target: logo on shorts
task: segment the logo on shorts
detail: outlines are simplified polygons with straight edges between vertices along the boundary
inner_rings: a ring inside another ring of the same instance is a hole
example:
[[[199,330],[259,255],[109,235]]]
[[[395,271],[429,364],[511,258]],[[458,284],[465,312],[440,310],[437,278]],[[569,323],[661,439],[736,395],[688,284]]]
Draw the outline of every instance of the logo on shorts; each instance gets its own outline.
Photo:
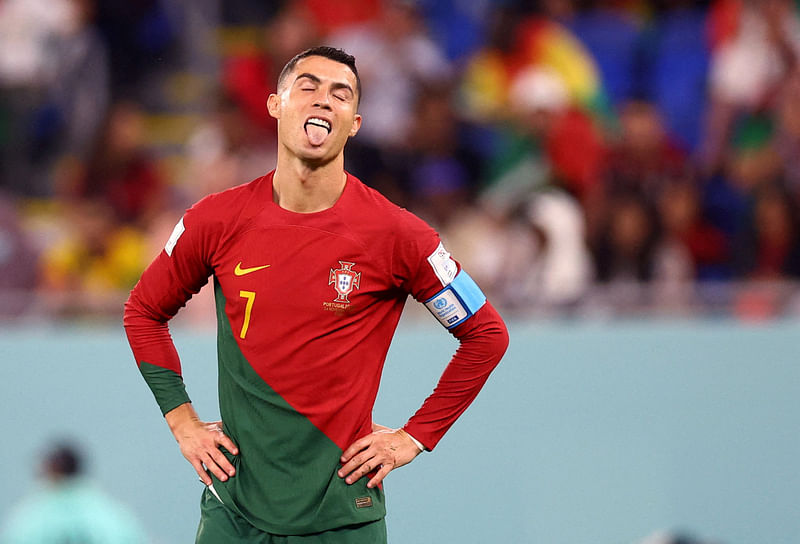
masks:
[[[353,290],[360,288],[361,273],[353,271],[352,268],[357,263],[338,261],[342,268],[336,269],[331,269],[329,275],[329,281],[328,285],[333,285],[338,296],[333,301],[337,303],[348,304],[351,302],[348,297]]]
[[[365,497],[360,497],[355,499],[355,504],[356,508],[367,508],[373,506],[373,502],[371,497],[367,496]]]

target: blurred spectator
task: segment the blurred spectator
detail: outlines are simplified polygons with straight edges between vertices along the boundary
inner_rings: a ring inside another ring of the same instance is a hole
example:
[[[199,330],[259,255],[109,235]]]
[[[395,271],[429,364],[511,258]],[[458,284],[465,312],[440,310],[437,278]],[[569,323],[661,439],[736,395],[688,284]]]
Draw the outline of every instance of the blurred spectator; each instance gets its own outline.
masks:
[[[704,208],[708,220],[725,234],[732,249],[731,257],[734,264],[734,273],[738,276],[744,272],[742,263],[750,259],[741,255],[749,245],[743,242],[749,237],[752,230],[757,197],[762,192],[782,186],[782,168],[775,148],[771,122],[767,117],[752,117],[740,123],[730,146],[726,148],[725,158],[722,172],[709,180],[705,187]]]
[[[593,247],[597,278],[600,282],[607,283],[621,282],[625,283],[636,282],[645,282],[651,280],[653,275],[653,258],[656,236],[653,211],[640,200],[630,196],[617,199],[611,202],[599,236]]]
[[[18,195],[52,196],[51,170],[56,159],[63,154],[71,154],[85,160],[105,115],[109,97],[108,64],[105,45],[93,23],[95,5],[93,0],[58,0],[41,5],[37,0],[27,3],[13,0],[0,5],[0,41],[0,49],[8,54],[6,59],[0,52],[0,83],[3,87],[2,94],[9,113],[10,136],[3,144],[1,156],[5,168],[0,182]]]
[[[495,193],[551,183],[560,185],[582,200],[601,175],[605,147],[596,114],[602,115],[604,98],[593,62],[581,45],[565,27],[537,15],[520,18],[516,12],[507,8],[497,8],[494,13],[493,31],[488,45],[473,56],[466,67],[460,91],[467,117],[493,128],[493,133],[488,135],[491,147],[488,183],[497,186]]]
[[[530,300],[529,305],[553,309],[566,309],[580,300],[589,287],[594,275],[591,256],[585,241],[585,221],[579,203],[569,195],[561,191],[550,191],[539,194],[531,200],[525,215],[536,236],[537,246],[536,256],[528,275],[522,283]]]
[[[57,51],[54,59],[58,66],[53,82],[49,89],[47,101],[37,120],[43,125],[53,123],[51,127],[41,126],[40,131],[59,131],[62,143],[58,148],[59,154],[64,153],[83,158],[87,157],[107,112],[110,96],[107,48],[93,22],[96,8],[95,0],[71,0],[72,15],[70,23],[56,43]]]
[[[32,494],[11,511],[0,532],[0,544],[63,544],[70,543],[93,544],[142,544],[148,541],[139,523],[129,511],[84,478],[84,457],[72,446],[59,444],[51,447],[42,461],[41,474],[44,484],[43,488]]]
[[[779,94],[775,111],[775,147],[778,154],[778,158],[783,166],[783,174],[788,192],[795,203],[800,204],[800,64],[792,70]]]
[[[514,56],[510,59],[512,74],[530,65],[547,68],[558,74],[566,86],[571,104],[602,115],[606,114],[607,100],[595,61],[590,53],[570,30],[555,20],[544,16],[533,14],[522,19],[516,29]],[[548,8],[552,9],[552,3],[544,2],[546,14]]]
[[[769,99],[772,92],[782,81],[788,70],[795,66],[800,48],[800,24],[794,3],[789,0],[717,0],[712,13],[714,47],[711,70],[711,89],[716,99],[736,107],[751,108],[761,106]]]
[[[59,315],[71,315],[87,308],[102,309],[117,303],[116,297],[134,285],[150,256],[144,229],[163,209],[167,200],[166,187],[157,164],[144,146],[144,121],[139,105],[129,102],[114,104],[93,154],[87,164],[71,158],[63,162],[56,175],[58,199],[36,215],[36,223],[41,243],[41,290],[50,296],[51,311]]]
[[[493,161],[495,171],[516,171],[515,162],[524,169],[526,164],[538,163],[549,172],[549,179],[536,182],[533,171],[527,177],[534,186],[541,182],[559,184],[581,200],[585,199],[587,194],[599,181],[605,153],[605,145],[592,120],[581,110],[571,105],[565,84],[557,73],[545,67],[539,68],[529,67],[522,71],[512,80],[509,95],[508,115],[511,121],[501,128],[506,136],[504,148],[501,144]],[[496,176],[492,176],[488,182],[498,184]],[[504,174],[502,183],[508,183],[508,176]],[[519,170],[515,176],[523,175]]]
[[[67,198],[80,198],[95,199],[107,205],[114,219],[124,223],[145,225],[152,216],[160,210],[166,197],[166,184],[156,162],[146,147],[144,121],[144,113],[138,104],[126,101],[115,103],[109,113],[93,153],[85,167],[79,165],[72,178],[67,175],[63,178],[66,183],[58,188],[61,195]]]
[[[16,317],[32,309],[32,294],[39,282],[38,265],[38,253],[28,233],[24,228],[22,217],[17,210],[12,199],[0,193],[0,319]]]
[[[446,229],[453,215],[475,196],[476,190],[481,180],[482,168],[480,157],[471,150],[461,136],[466,129],[465,124],[458,119],[452,105],[452,93],[447,88],[427,89],[419,95],[412,116],[408,146],[407,174],[410,186],[407,190],[412,210],[439,230]],[[406,197],[399,195],[389,195],[402,202]]]
[[[0,5],[0,81],[4,87],[19,88],[36,88],[52,78],[52,72],[56,67],[50,55],[54,37],[63,31],[68,25],[71,17],[70,0],[4,0]]]
[[[210,193],[220,191],[249,181],[266,173],[274,167],[277,149],[273,138],[263,140],[261,131],[242,108],[223,93],[218,98],[217,109],[194,130],[187,142],[185,153],[187,160],[180,181],[181,199],[177,206],[180,210]],[[177,219],[171,219],[170,231]],[[266,110],[262,113],[266,116]]]
[[[702,214],[702,206],[699,189],[691,177],[673,180],[659,195],[657,203],[657,215],[660,221],[657,246],[654,257],[654,278],[663,283],[675,282],[686,283],[696,280],[712,280],[727,279],[730,275],[728,242],[722,232],[707,222]]]
[[[611,195],[634,195],[652,203],[668,181],[673,178],[684,175],[690,167],[686,156],[673,142],[665,127],[662,115],[654,104],[644,101],[633,100],[624,105],[620,114],[621,133],[618,143],[614,145],[609,158],[608,169],[604,183],[606,192]]]
[[[569,29],[556,21],[537,13],[501,5],[492,11],[489,38],[485,46],[475,52],[464,67],[461,92],[464,106],[470,117],[486,122],[507,118],[511,87],[515,78],[522,72],[538,70],[555,75],[564,87],[568,107],[574,106],[602,117],[607,114],[607,102],[596,64],[588,51]]]
[[[636,200],[644,207],[654,209],[663,189],[670,180],[683,178],[690,168],[687,157],[672,143],[664,127],[661,116],[653,104],[642,100],[633,100],[623,106],[620,116],[620,134],[608,153],[607,162],[602,171],[602,180],[590,188],[585,202],[590,240],[594,241],[603,227],[607,227],[616,208],[615,201],[620,200]]]
[[[239,107],[255,127],[262,127],[261,137],[271,142],[275,141],[276,121],[266,112],[266,100],[270,93],[275,92],[280,69],[298,52],[317,44],[319,37],[311,12],[303,6],[301,2],[290,2],[263,27],[263,44],[252,44],[241,46],[231,52],[223,52],[222,77],[223,92]]]
[[[478,207],[464,207],[454,214],[448,229],[442,230],[442,235],[449,249],[458,256],[464,267],[479,281],[489,297],[503,307],[521,315],[529,315],[535,312],[563,311],[570,310],[590,286],[593,276],[591,256],[585,242],[584,219],[578,202],[563,190],[551,189],[530,193],[515,204],[513,208],[500,214],[492,206]]]
[[[441,51],[425,33],[425,24],[413,2],[398,0],[384,0],[378,19],[361,25],[344,28],[328,38],[330,44],[344,49],[358,59],[359,74],[362,79],[365,91],[360,101],[359,109],[365,120],[357,138],[366,143],[391,148],[403,147],[407,140],[411,123],[411,116],[416,95],[424,86],[433,87],[449,81],[452,70]]]
[[[744,278],[762,280],[775,280],[800,277],[800,230],[798,230],[798,215],[794,203],[781,191],[773,187],[768,187],[759,191],[755,197],[751,222],[746,230],[738,237],[736,247],[737,270]]]
[[[119,224],[106,204],[97,200],[85,199],[61,208],[50,219],[57,233],[49,242],[42,254],[42,274],[41,287],[45,294],[60,295],[52,301],[58,305],[51,310],[60,315],[70,315],[95,305],[102,309],[104,304],[113,304],[117,295],[132,288],[151,255],[143,232],[133,227]]]
[[[739,114],[756,112],[769,107],[778,89],[797,65],[800,48],[800,20],[794,3],[789,0],[769,0],[757,2],[753,0],[717,0],[711,15],[713,45],[710,72],[710,102],[708,116],[708,126],[703,156],[704,172],[711,173],[718,169],[724,159],[724,151]]]
[[[490,12],[486,43],[469,57],[460,72],[459,93],[460,108],[465,116],[472,121],[487,124],[505,119],[511,75],[507,66],[506,59],[513,53],[515,42],[515,30],[518,19],[517,12],[507,5],[498,5]]]

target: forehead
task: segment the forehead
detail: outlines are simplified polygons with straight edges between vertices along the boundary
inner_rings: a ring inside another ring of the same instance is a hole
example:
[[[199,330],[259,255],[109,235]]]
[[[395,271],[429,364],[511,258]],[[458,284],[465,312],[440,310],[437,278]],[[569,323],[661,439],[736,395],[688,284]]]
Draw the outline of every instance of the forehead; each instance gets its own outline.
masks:
[[[315,76],[324,81],[327,80],[340,83],[347,83],[355,92],[356,86],[356,79],[355,75],[347,65],[322,56],[310,56],[299,60],[287,79],[290,84],[294,82],[299,75],[307,73]]]

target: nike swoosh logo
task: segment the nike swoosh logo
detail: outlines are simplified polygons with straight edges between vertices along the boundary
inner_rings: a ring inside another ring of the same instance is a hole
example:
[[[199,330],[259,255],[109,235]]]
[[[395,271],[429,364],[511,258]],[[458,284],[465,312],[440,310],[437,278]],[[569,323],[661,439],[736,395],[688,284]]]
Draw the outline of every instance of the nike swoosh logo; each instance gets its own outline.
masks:
[[[270,267],[270,264],[265,265],[247,268],[241,268],[241,260],[236,266],[234,272],[235,276],[240,276]]]

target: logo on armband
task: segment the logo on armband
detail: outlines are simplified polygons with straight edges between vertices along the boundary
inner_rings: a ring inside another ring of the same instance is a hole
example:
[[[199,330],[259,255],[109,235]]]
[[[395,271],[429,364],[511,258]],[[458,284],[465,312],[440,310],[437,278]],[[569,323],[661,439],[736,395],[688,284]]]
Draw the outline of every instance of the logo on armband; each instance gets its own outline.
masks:
[[[462,270],[448,286],[424,303],[428,309],[446,328],[450,329],[458,325],[470,317],[482,307],[486,300],[485,296],[468,274]]]
[[[450,328],[464,320],[471,315],[450,287],[448,287],[438,295],[425,304],[429,310],[445,327]]]

